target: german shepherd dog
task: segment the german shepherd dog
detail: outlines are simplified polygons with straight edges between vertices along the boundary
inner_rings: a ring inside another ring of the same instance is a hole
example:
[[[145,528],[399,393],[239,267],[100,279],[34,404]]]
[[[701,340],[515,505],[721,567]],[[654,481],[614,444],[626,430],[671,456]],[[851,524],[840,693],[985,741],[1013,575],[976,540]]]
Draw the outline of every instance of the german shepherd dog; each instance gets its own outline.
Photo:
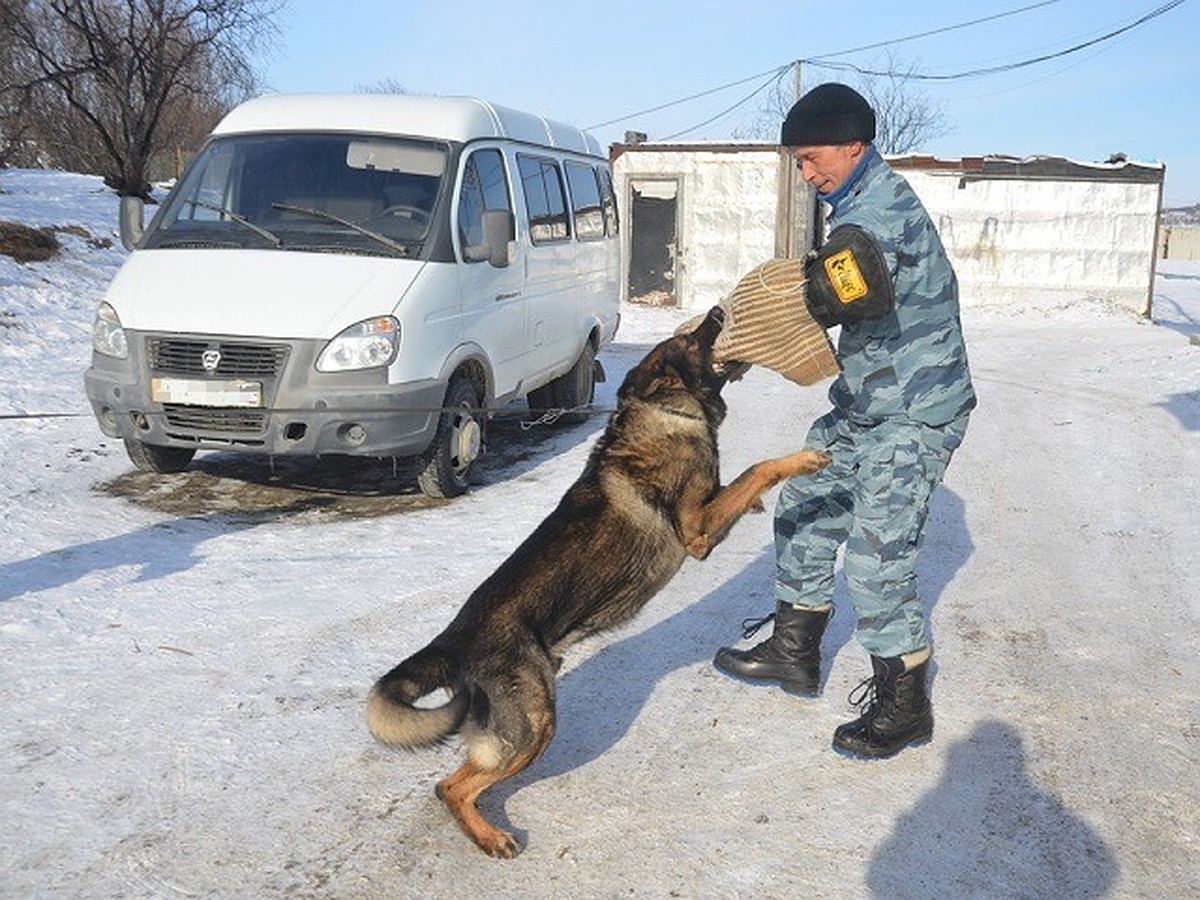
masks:
[[[815,472],[829,462],[825,454],[810,450],[754,464],[724,488],[719,481],[717,431],[727,409],[719,394],[737,363],[713,363],[712,346],[724,323],[718,306],[693,331],[665,339],[628,373],[618,392],[618,404],[581,474],[557,506],[505,562],[472,593],[451,623],[427,646],[383,675],[370,690],[365,712],[370,732],[383,743],[413,749],[435,744],[460,731],[469,750],[466,763],[437,784],[436,791],[462,829],[482,850],[494,857],[512,858],[520,848],[514,836],[486,821],[475,804],[482,791],[521,772],[546,749],[555,732],[555,678],[563,650],[577,640],[628,621],[675,575],[687,555],[703,560],[750,507],[761,508],[760,494],[790,476]],[[417,701],[442,688],[451,696],[442,706],[415,705]]]

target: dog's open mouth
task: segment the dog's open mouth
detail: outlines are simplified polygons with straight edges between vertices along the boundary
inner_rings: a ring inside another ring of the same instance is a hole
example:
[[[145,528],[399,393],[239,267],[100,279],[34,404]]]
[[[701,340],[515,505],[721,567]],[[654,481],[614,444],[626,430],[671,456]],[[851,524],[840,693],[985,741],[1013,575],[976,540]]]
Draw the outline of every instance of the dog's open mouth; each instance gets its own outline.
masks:
[[[723,381],[738,380],[744,376],[751,366],[751,364],[730,359],[716,359],[711,357],[712,350],[725,327],[727,319],[726,310],[718,304],[709,310],[696,333],[706,329],[711,329],[703,337],[709,352],[713,374]]]
[[[715,374],[719,377],[726,381],[736,381],[741,379],[751,367],[751,363],[746,363],[735,361],[724,361],[718,362],[714,361],[712,365]]]
[[[687,321],[676,329],[675,335],[692,334],[704,347],[709,371],[712,377],[722,385],[728,381],[741,379],[749,369],[751,364],[733,360],[724,359],[718,360],[713,358],[713,348],[726,325],[726,309],[716,304],[702,316],[698,316]]]

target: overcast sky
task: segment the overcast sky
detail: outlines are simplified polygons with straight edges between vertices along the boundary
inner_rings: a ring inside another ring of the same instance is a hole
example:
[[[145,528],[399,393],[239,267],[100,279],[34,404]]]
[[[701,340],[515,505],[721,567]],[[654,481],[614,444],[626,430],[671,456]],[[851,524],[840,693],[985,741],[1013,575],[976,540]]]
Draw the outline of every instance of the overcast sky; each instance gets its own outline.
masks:
[[[991,154],[1064,156],[1083,161],[1102,161],[1121,151],[1134,160],[1165,163],[1167,205],[1200,203],[1200,2],[1196,0],[1123,0],[1099,4],[1091,0],[990,0],[968,4],[928,0],[918,5],[889,2],[635,2],[611,0],[599,4],[402,0],[290,0],[278,16],[279,40],[263,71],[268,88],[279,91],[352,91],[390,79],[412,93],[475,95],[593,129],[604,145],[621,139],[627,129],[645,132],[652,138],[718,139],[736,136],[762,115],[763,99],[776,70],[799,58],[804,87],[835,79],[855,83],[856,72],[829,68],[831,63],[886,70],[889,57],[932,78],[917,87],[940,109],[950,130],[919,149],[945,157]]]

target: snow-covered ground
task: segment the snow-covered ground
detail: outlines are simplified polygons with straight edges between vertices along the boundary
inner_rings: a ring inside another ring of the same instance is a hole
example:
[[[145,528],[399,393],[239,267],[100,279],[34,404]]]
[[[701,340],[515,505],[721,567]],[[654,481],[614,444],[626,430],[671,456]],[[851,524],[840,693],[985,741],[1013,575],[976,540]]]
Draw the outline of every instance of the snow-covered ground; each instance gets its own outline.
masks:
[[[709,663],[716,648],[738,638],[741,619],[772,607],[770,516],[748,517],[706,563],[690,562],[634,624],[576,647],[559,678],[559,733],[544,758],[483,801],[528,842],[515,862],[486,859],[456,830],[431,789],[461,758],[456,745],[411,755],[377,745],[363,727],[362,700],[373,679],[438,632],[472,588],[539,522],[580,470],[601,420],[559,431],[510,429],[475,491],[450,503],[423,503],[402,480],[366,463],[339,473],[203,453],[186,474],[157,478],[134,475],[121,447],[98,433],[81,392],[92,310],[123,256],[113,233],[117,204],[94,177],[0,170],[0,217],[38,225],[80,225],[117,245],[104,250],[68,234],[59,260],[25,266],[0,257],[0,897],[839,897],[1123,897],[1200,896],[1200,345],[1200,264],[1160,262],[1152,323],[1082,302],[1065,308],[964,312],[980,407],[933,505],[921,574],[936,633],[935,742],[876,764],[847,760],[830,751],[831,730],[850,715],[845,696],[869,670],[843,596],[826,642],[826,694],[814,702],[722,678]],[[825,403],[824,389],[801,389],[764,370],[726,389],[731,413],[721,435],[726,478],[758,458],[793,450]],[[598,400],[609,405],[623,372],[682,317],[673,311],[628,307]]]

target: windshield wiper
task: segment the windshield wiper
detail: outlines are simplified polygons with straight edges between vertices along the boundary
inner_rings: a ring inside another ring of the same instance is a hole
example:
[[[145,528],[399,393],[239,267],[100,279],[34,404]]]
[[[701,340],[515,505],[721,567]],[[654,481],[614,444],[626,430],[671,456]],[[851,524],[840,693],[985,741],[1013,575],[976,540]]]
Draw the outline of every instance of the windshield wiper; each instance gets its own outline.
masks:
[[[193,199],[188,199],[183,202],[194,207],[200,207],[221,214],[231,220],[255,232],[269,241],[276,247],[283,247],[283,242],[279,237],[268,230],[256,224],[240,214],[216,204],[212,204],[205,201]]]
[[[313,208],[281,203],[271,203],[272,208],[283,211],[294,212],[329,221],[342,225],[356,232],[373,239],[384,245],[396,250],[405,255],[409,252],[406,246],[384,235],[363,226],[355,222],[325,211]]]

